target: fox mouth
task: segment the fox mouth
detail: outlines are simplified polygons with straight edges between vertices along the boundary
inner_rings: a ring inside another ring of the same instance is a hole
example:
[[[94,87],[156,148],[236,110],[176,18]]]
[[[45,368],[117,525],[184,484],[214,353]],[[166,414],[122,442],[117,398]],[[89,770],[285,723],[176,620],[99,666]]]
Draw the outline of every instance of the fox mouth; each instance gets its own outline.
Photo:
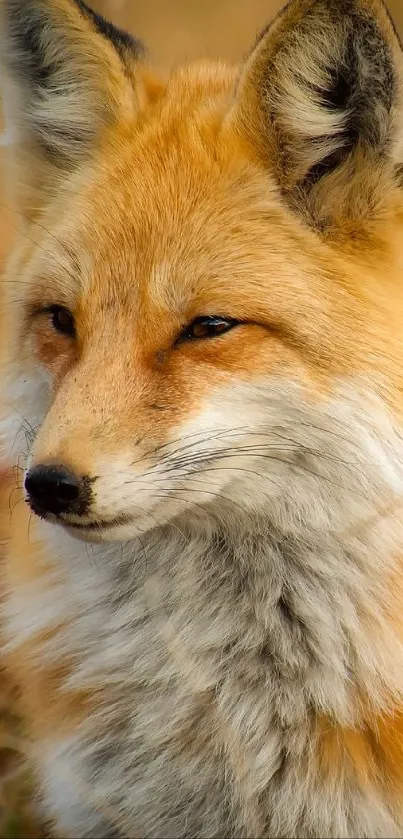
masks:
[[[51,523],[56,524],[72,531],[95,533],[132,523],[132,517],[126,514],[122,514],[110,519],[99,519],[88,522],[73,521],[62,515],[59,516],[45,511],[38,506],[30,504],[31,509],[38,517]]]
[[[109,520],[102,519],[96,520],[88,523],[72,522],[65,519],[58,519],[58,523],[70,529],[75,530],[92,532],[101,530],[110,529],[130,523],[132,520],[130,516],[125,515],[121,515]]]
[[[99,521],[93,521],[88,524],[79,524],[75,522],[63,522],[64,525],[68,527],[74,527],[75,530],[105,530],[111,527],[117,527],[122,524],[127,524],[132,520],[127,516],[118,516],[114,519],[111,519],[108,521],[104,519],[99,519]]]

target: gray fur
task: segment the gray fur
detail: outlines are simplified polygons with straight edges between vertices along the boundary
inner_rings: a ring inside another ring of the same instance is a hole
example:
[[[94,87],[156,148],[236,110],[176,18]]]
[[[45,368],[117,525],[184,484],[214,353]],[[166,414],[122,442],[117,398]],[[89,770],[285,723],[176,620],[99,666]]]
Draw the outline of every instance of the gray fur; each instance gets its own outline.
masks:
[[[42,747],[38,762],[47,809],[67,835],[108,837],[113,827],[120,836],[163,837],[311,837],[402,836],[403,826],[389,807],[387,789],[361,786],[347,766],[337,788],[321,775],[316,756],[315,716],[321,714],[343,725],[360,725],[359,691],[368,695],[375,709],[401,697],[403,688],[403,649],[387,618],[389,595],[386,580],[394,565],[393,555],[403,533],[396,513],[376,515],[401,489],[401,441],[374,399],[348,388],[322,410],[309,408],[299,389],[248,388],[249,417],[260,406],[267,416],[266,440],[278,443],[272,458],[250,455],[246,460],[232,446],[239,473],[228,473],[224,492],[211,500],[208,467],[201,468],[198,480],[206,480],[206,496],[162,526],[155,526],[126,544],[86,546],[49,524],[41,524],[41,536],[56,558],[55,585],[49,592],[25,592],[23,609],[17,592],[8,603],[9,637],[19,643],[25,633],[67,619],[69,623],[43,651],[44,664],[72,654],[77,665],[67,686],[101,688],[105,697],[104,707],[64,743]],[[223,453],[204,434],[205,446],[219,463]],[[248,497],[254,501],[240,516],[240,507]]]

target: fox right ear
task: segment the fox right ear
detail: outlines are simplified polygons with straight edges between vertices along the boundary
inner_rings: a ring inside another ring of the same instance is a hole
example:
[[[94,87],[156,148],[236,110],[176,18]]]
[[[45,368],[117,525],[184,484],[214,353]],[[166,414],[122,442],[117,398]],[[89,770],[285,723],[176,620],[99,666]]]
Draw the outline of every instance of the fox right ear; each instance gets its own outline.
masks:
[[[31,184],[35,174],[46,187],[49,183],[49,168],[56,174],[73,167],[85,154],[100,130],[116,118],[123,120],[135,111],[140,93],[136,78],[136,64],[142,53],[142,45],[129,35],[116,28],[94,12],[81,0],[2,0],[0,37],[3,97],[7,131],[14,162],[24,170],[13,170],[14,185]]]
[[[253,146],[261,159],[273,173],[285,201],[314,225],[322,228],[358,221],[376,215],[393,188],[397,189],[403,161],[403,58],[397,36],[382,0],[290,0],[282,12],[260,37],[240,77],[234,110],[238,128]]]

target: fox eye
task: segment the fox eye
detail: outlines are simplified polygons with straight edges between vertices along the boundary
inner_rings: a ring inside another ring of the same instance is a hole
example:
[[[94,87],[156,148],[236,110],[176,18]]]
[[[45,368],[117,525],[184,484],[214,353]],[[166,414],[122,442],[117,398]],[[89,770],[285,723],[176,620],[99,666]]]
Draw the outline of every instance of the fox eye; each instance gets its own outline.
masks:
[[[218,337],[236,326],[238,323],[235,319],[230,319],[219,316],[202,316],[197,318],[188,326],[185,329],[180,336],[178,342],[202,340],[208,338]]]
[[[75,337],[75,324],[73,316],[69,310],[62,306],[53,306],[48,309],[52,324],[55,330],[60,333],[71,337]]]

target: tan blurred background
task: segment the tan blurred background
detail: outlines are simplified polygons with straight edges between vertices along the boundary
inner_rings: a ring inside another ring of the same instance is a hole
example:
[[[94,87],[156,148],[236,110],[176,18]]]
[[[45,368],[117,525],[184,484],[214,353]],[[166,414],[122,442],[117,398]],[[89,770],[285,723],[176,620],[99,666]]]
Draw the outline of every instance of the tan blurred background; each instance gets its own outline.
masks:
[[[155,64],[165,68],[196,57],[222,58],[229,61],[238,61],[247,53],[257,33],[283,5],[283,0],[87,0],[95,8],[117,24],[130,30],[144,41],[149,49],[151,58]],[[0,182],[0,271],[9,247],[14,224],[12,218],[7,217]],[[403,36],[403,0],[389,0],[388,4],[400,32]],[[0,145],[0,168],[4,152]]]
[[[132,32],[145,41],[156,61],[166,66],[196,56],[220,57],[237,61],[247,52],[257,33],[283,5],[283,0],[141,0],[93,0],[93,6],[120,25],[129,28]],[[389,0],[388,5],[403,35],[403,0]],[[340,0],[334,0],[336,5]]]

